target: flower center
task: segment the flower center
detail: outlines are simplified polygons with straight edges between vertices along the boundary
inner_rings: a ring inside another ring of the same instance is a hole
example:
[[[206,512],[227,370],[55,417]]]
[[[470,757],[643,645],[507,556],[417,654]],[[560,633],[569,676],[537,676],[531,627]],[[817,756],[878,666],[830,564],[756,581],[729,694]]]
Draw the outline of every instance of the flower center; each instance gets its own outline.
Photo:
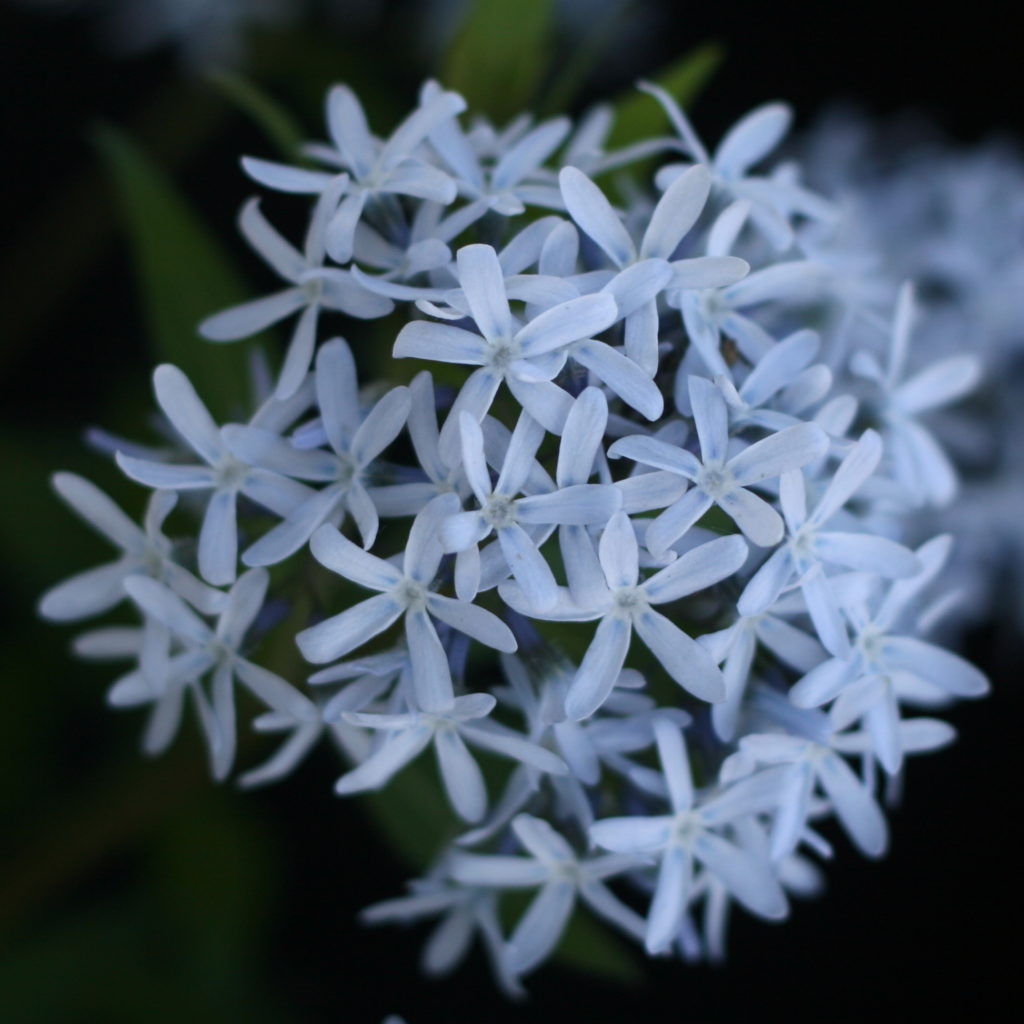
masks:
[[[735,483],[731,472],[723,462],[717,460],[712,462],[705,464],[697,478],[696,483],[705,493],[714,498],[721,497],[735,489]]]
[[[494,529],[501,529],[514,524],[517,520],[515,505],[515,501],[511,496],[500,494],[492,494],[481,512],[484,517]]]

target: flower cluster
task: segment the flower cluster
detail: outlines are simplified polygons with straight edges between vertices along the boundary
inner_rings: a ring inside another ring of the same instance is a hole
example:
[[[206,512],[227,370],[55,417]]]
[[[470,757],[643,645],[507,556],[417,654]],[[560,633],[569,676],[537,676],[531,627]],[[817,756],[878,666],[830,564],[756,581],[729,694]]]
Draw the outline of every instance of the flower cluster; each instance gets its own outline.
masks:
[[[866,856],[882,855],[888,835],[878,793],[910,755],[947,745],[954,731],[930,712],[988,690],[982,673],[926,638],[945,602],[939,580],[952,538],[917,539],[922,514],[952,500],[957,477],[926,421],[928,412],[967,393],[979,374],[972,356],[947,357],[907,375],[907,353],[916,341],[912,285],[879,288],[877,269],[850,240],[842,208],[802,183],[799,166],[770,162],[791,121],[788,107],[773,103],[747,114],[710,153],[669,95],[645,84],[673,131],[622,150],[607,148],[611,111],[499,127],[466,118],[463,98],[428,81],[413,112],[386,138],[372,133],[355,94],[339,84],[327,96],[328,141],[308,146],[311,168],[246,157],[243,167],[264,188],[310,197],[310,223],[300,250],[275,230],[253,198],[242,208],[240,230],[283,283],[268,295],[211,316],[198,329],[211,342],[232,342],[289,320],[292,334],[278,375],[247,419],[219,425],[179,368],[158,366],[153,385],[174,449],[157,452],[121,445],[117,465],[153,493],[142,529],[85,479],[58,473],[58,493],[123,552],[116,561],[59,585],[42,598],[42,615],[74,621],[129,601],[138,625],[100,628],[77,638],[79,654],[130,663],[108,693],[111,704],[148,708],[145,750],[157,753],[173,740],[187,702],[194,707],[217,779],[235,767],[238,689],[263,708],[253,727],[285,737],[272,756],[240,779],[247,786],[285,777],[319,740],[331,736],[346,759],[338,794],[380,789],[431,746],[459,832],[407,895],[368,908],[370,922],[441,918],[423,956],[427,971],[452,969],[478,931],[506,992],[553,952],[577,903],[655,954],[720,957],[732,905],[771,920],[787,916],[790,897],[816,893],[831,848],[820,827],[831,817]],[[399,309],[406,319],[392,339],[390,371],[408,383],[361,385],[354,351],[332,326],[341,319],[376,320]],[[260,664],[260,639],[283,622],[314,672],[306,687]],[[200,523],[194,538],[168,539],[161,527],[178,500]],[[498,904],[510,888],[534,893],[518,921],[503,923]],[[666,158],[650,186],[636,171],[655,155]],[[480,767],[495,756],[499,792]]]

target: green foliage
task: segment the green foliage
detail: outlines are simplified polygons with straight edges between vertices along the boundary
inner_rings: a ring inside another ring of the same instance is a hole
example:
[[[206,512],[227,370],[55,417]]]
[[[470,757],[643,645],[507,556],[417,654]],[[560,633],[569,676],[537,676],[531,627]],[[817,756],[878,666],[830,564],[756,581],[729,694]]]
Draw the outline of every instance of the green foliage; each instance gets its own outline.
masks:
[[[267,138],[277,149],[282,158],[293,161],[299,158],[303,134],[298,124],[289,111],[249,78],[231,70],[219,68],[208,73],[207,77],[211,84],[261,129]]]
[[[548,67],[552,46],[552,5],[550,0],[475,0],[442,65],[443,85],[462,93],[471,108],[502,122],[530,107],[537,94]]]
[[[95,133],[95,142],[110,174],[132,244],[149,337],[158,361],[174,363],[199,384],[200,395],[217,418],[228,418],[244,407],[247,384],[246,349],[252,345],[220,345],[201,340],[195,327],[205,316],[252,297],[217,244],[169,179],[133,142],[117,129],[106,125]]]
[[[673,96],[684,110],[691,106],[720,64],[724,54],[721,47],[714,43],[706,43],[692,50],[650,79]],[[631,88],[615,102],[615,122],[611,133],[610,144],[612,148],[628,145],[643,139],[653,138],[664,132],[668,126],[666,116],[660,105],[648,95]]]

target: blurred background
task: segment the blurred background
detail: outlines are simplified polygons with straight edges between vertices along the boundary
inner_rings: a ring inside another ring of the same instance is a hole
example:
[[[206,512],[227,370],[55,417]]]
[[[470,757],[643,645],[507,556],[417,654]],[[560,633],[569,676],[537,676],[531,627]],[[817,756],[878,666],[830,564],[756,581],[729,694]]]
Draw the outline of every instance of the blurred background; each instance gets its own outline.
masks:
[[[713,967],[631,958],[589,974],[562,962],[531,977],[529,1003],[509,1005],[496,993],[479,951],[451,979],[424,981],[416,967],[426,929],[365,929],[355,919],[363,905],[398,894],[409,871],[359,804],[331,796],[336,762],[324,749],[282,785],[249,793],[209,782],[197,736],[188,732],[157,762],[138,754],[139,721],[103,705],[112,669],[75,661],[66,649],[74,630],[36,621],[34,605],[48,585],[109,557],[106,546],[57,501],[47,485],[51,472],[67,468],[95,480],[134,513],[143,497],[81,440],[88,425],[139,438],[151,411],[152,321],[110,176],[110,150],[126,135],[166,177],[220,249],[242,296],[270,281],[235,230],[236,209],[253,190],[237,164],[242,152],[271,156],[269,95],[295,116],[304,138],[321,137],[323,92],[335,80],[353,86],[377,126],[395,124],[428,74],[466,74],[465,35],[471,0],[204,4],[196,0],[7,0],[0,8],[3,162],[0,327],[0,532],[4,710],[0,721],[0,1019],[12,1022],[258,1021],[379,1021],[391,1011],[415,1021],[556,1020],[570,1014],[605,1020],[863,1019],[870,1014],[1003,1016],[1016,958],[1005,929],[1019,910],[1019,670],[1024,647],[1009,615],[976,624],[962,647],[992,677],[994,696],[952,712],[961,739],[953,749],[909,764],[905,805],[892,813],[892,851],[881,863],[867,863],[840,841],[823,899],[795,905],[790,921],[777,926],[736,917],[726,966]],[[543,31],[501,39],[496,60],[542,70],[480,95],[476,109],[504,119],[525,105],[579,114],[593,100],[613,98],[702,45],[711,71],[692,110],[699,132],[713,141],[746,110],[771,98],[791,101],[802,129],[840,99],[878,118],[914,110],[964,146],[998,135],[1020,144],[1024,122],[1018,53],[1005,5],[989,0],[943,14],[934,4],[900,3],[881,18],[823,4],[563,2],[549,4]],[[187,289],[181,311],[195,319],[227,304]],[[233,14],[251,15],[237,32]]]

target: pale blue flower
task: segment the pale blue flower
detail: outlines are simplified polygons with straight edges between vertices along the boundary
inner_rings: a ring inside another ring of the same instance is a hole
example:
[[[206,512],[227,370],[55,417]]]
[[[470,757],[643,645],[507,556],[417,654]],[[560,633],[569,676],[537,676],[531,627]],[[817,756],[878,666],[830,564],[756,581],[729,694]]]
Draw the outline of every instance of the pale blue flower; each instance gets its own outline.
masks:
[[[229,773],[234,759],[236,742],[235,679],[272,710],[296,720],[311,720],[319,716],[312,703],[281,677],[241,656],[240,650],[248,631],[263,605],[269,580],[266,570],[254,569],[242,575],[231,589],[215,628],[211,628],[191,611],[180,598],[164,585],[146,577],[136,576],[125,580],[125,589],[143,612],[165,625],[185,649],[168,662],[165,681],[169,703],[175,704],[178,716],[185,689],[189,689],[194,696],[210,754],[214,776],[221,780]],[[209,697],[199,689],[199,680],[208,673],[213,674]]]
[[[383,731],[386,738],[363,762],[338,780],[334,790],[341,795],[381,787],[398,771],[416,757],[433,741],[446,793],[455,811],[467,822],[481,821],[486,811],[487,795],[483,776],[466,743],[530,765],[543,772],[565,773],[567,767],[557,756],[516,733],[486,720],[497,702],[491,694],[471,693],[455,697],[442,712],[415,711],[399,714],[345,712],[345,719],[354,725]]]
[[[414,321],[403,327],[394,345],[395,358],[412,357],[480,367],[463,384],[453,409],[467,412],[479,422],[487,412],[502,381],[525,409],[550,432],[561,433],[572,398],[552,381],[565,363],[567,346],[603,330],[616,320],[616,304],[610,295],[585,295],[559,304],[520,327],[510,313],[502,270],[493,247],[475,244],[460,249],[457,255],[460,282],[480,334],[447,324]]]
[[[372,546],[379,524],[378,513],[367,487],[371,465],[403,429],[411,405],[407,387],[397,387],[386,393],[364,417],[359,399],[354,359],[344,339],[336,338],[322,346],[317,356],[315,383],[322,428],[331,450],[300,450],[271,430],[254,427],[229,426],[222,433],[233,454],[246,462],[276,473],[327,484],[314,494],[304,487],[306,498],[286,511],[281,522],[245,551],[241,560],[254,566],[275,564],[297,551],[323,522],[340,523],[346,514],[351,514],[366,548]]]
[[[205,466],[154,462],[118,452],[117,463],[130,478],[151,487],[175,491],[212,490],[199,535],[198,558],[200,572],[207,581],[216,585],[224,585],[235,581],[237,568],[237,540],[236,505],[239,493],[285,517],[309,495],[308,488],[278,473],[243,462],[231,453],[220,430],[184,373],[170,364],[162,364],[153,373],[154,388],[160,408],[188,446],[205,461]],[[270,401],[259,410],[249,423],[256,429],[288,423],[308,405],[308,395],[298,390],[285,402]]]
[[[748,786],[746,795],[738,795],[743,783],[705,801],[695,795],[683,734],[675,724],[660,718],[654,725],[659,754],[672,809],[669,815],[609,818],[595,822],[589,833],[596,844],[616,853],[657,856],[659,864],[658,880],[647,918],[645,946],[651,954],[663,950],[675,940],[691,897],[694,861],[699,861],[720,880],[729,892],[751,912],[774,920],[787,915],[787,903],[772,866],[726,840],[716,830],[724,824],[761,809],[772,801],[759,786]]]
[[[566,592],[552,609],[538,609],[531,604],[526,593],[512,583],[498,589],[506,603],[532,617],[563,621],[601,620],[566,697],[566,714],[577,721],[588,717],[603,705],[623,666],[634,629],[673,679],[699,699],[714,702],[725,699],[725,684],[721,672],[706,649],[653,607],[702,591],[736,572],[747,558],[747,546],[740,537],[722,537],[695,548],[649,578],[639,583],[638,544],[628,517],[620,511],[613,516],[601,536],[598,553],[606,587],[589,606],[576,606]]]
[[[299,633],[295,639],[305,658],[314,663],[328,662],[344,656],[403,617],[417,705],[425,710],[439,711],[451,706],[453,692],[448,658],[432,620],[432,616],[491,647],[507,652],[517,648],[511,631],[491,612],[462,600],[446,597],[430,589],[443,554],[436,536],[438,524],[458,506],[458,499],[452,494],[437,497],[414,520],[403,558],[402,569],[355,546],[330,525],[321,526],[310,541],[313,554],[325,567],[369,589],[378,591],[377,595]]]
[[[526,973],[540,964],[557,945],[578,898],[595,913],[640,940],[644,934],[644,920],[617,898],[603,881],[645,862],[642,858],[612,854],[579,858],[566,839],[545,820],[521,813],[512,821],[512,831],[529,858],[455,852],[449,870],[454,880],[464,885],[498,888],[538,888],[537,894],[508,939],[508,966],[517,974]]]
[[[828,452],[828,437],[817,425],[803,423],[790,426],[747,447],[732,459],[728,458],[728,414],[723,394],[714,384],[701,377],[690,377],[689,392],[701,450],[701,460],[682,448],[672,446],[654,438],[635,436],[618,440],[607,450],[610,458],[625,456],[650,466],[675,473],[694,482],[691,490],[671,505],[646,529],[645,544],[656,557],[662,554],[713,506],[718,504],[749,540],[759,546],[773,546],[782,539],[784,528],[779,514],[764,500],[747,489],[810,463]]]

